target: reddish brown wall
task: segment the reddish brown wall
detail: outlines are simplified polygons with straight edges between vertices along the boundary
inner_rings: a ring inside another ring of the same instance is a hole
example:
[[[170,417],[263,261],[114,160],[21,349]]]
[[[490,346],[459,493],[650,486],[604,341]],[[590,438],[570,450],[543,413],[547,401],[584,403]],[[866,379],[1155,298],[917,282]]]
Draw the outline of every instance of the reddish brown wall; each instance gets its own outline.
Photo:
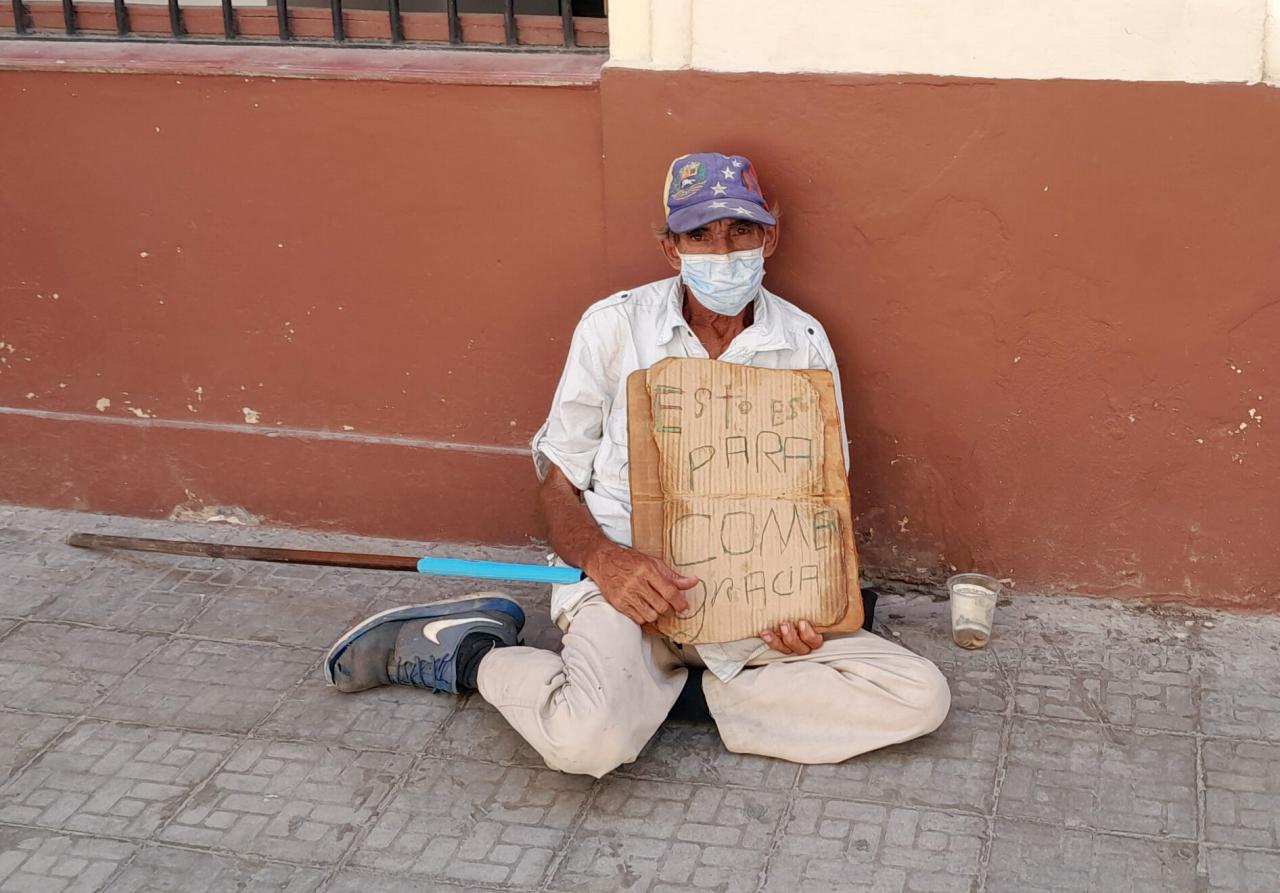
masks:
[[[0,312],[0,407],[0,440],[0,500],[162,516],[179,506],[239,505],[269,521],[405,536],[520,542],[537,535],[525,445],[546,409],[574,318],[599,294],[667,274],[651,245],[663,165],[676,152],[715,146],[749,153],[785,209],[783,244],[767,283],[825,320],[842,363],[853,443],[855,500],[863,560],[871,574],[921,578],[971,566],[1014,578],[1020,586],[1275,604],[1280,577],[1280,452],[1268,439],[1269,403],[1279,401],[1280,253],[1269,212],[1280,205],[1280,91],[1259,87],[1060,82],[924,82],[609,71],[598,89],[46,73],[0,73],[0,109],[23,126],[0,135]]]
[[[526,445],[554,386],[560,356],[581,303],[604,288],[601,239],[599,97],[594,89],[470,86],[256,78],[2,72],[0,106],[13,127],[0,140],[0,262],[3,309],[0,339],[15,346],[0,369],[0,405],[132,421],[124,426],[0,415],[0,500],[162,516],[178,505],[237,505],[270,521],[424,537],[519,541],[536,532]],[[177,424],[150,428],[131,411]],[[271,428],[298,429],[295,435],[267,439]],[[245,424],[245,406],[260,413],[257,425]],[[313,432],[331,432],[346,440],[317,440]],[[113,404],[102,414],[94,406],[104,396]]]
[[[1267,426],[1280,409],[1280,89],[1258,87],[1100,82],[897,82],[893,80],[608,71],[603,89],[611,283],[617,285],[663,272],[640,250],[653,199],[652,171],[679,149],[723,146],[749,154],[784,207],[783,240],[765,283],[823,319],[841,361],[852,440],[854,501],[864,561],[876,573],[909,576],[975,568],[1014,578],[1020,586],[1280,605],[1280,450]]]

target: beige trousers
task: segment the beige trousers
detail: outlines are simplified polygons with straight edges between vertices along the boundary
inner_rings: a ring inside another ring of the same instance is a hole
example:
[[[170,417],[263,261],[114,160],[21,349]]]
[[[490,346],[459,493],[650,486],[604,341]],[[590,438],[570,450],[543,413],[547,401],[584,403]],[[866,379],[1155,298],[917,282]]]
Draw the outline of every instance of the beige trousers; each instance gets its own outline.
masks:
[[[598,594],[584,600],[567,624],[561,654],[523,646],[493,650],[481,663],[477,680],[479,691],[535,749],[552,769],[599,777],[635,759],[669,713],[687,678],[686,666],[701,664],[692,648],[679,649],[664,638],[648,635]],[[740,674],[725,684],[708,672],[703,677],[703,692],[726,748],[732,752],[760,754],[801,763],[832,763],[929,733],[941,724],[951,704],[947,681],[931,662],[869,632],[829,637],[821,648],[802,657],[770,651],[752,660]]]

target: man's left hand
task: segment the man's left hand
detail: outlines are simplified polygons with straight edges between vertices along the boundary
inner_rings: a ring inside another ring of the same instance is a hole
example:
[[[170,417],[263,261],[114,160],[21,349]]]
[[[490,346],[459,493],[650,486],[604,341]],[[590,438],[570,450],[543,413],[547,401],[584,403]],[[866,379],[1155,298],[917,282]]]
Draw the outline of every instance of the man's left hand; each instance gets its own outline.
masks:
[[[823,638],[806,619],[796,624],[784,623],[775,629],[767,630],[760,633],[760,637],[772,650],[785,654],[805,655],[821,647]]]

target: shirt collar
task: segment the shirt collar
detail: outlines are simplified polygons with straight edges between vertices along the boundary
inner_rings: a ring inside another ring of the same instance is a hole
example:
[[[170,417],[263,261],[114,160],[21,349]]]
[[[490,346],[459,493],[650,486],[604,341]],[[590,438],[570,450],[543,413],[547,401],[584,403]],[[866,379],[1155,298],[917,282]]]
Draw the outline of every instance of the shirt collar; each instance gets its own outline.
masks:
[[[767,350],[787,349],[794,346],[783,325],[783,314],[777,304],[779,299],[762,286],[754,304],[753,323],[735,338],[726,353],[733,352],[738,345],[754,353]],[[662,319],[657,330],[657,345],[664,346],[673,338],[676,330],[683,328],[691,332],[682,312],[683,294],[680,276],[667,280],[667,292]]]

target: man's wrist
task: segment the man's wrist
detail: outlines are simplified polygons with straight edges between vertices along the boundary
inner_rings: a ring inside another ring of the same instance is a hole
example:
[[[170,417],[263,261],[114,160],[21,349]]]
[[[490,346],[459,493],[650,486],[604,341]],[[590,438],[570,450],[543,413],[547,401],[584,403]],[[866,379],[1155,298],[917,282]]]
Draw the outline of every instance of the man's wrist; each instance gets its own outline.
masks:
[[[602,561],[608,558],[614,551],[623,548],[616,543],[606,537],[601,537],[600,541],[594,545],[587,553],[582,562],[582,569],[588,578],[599,581],[597,572]]]

